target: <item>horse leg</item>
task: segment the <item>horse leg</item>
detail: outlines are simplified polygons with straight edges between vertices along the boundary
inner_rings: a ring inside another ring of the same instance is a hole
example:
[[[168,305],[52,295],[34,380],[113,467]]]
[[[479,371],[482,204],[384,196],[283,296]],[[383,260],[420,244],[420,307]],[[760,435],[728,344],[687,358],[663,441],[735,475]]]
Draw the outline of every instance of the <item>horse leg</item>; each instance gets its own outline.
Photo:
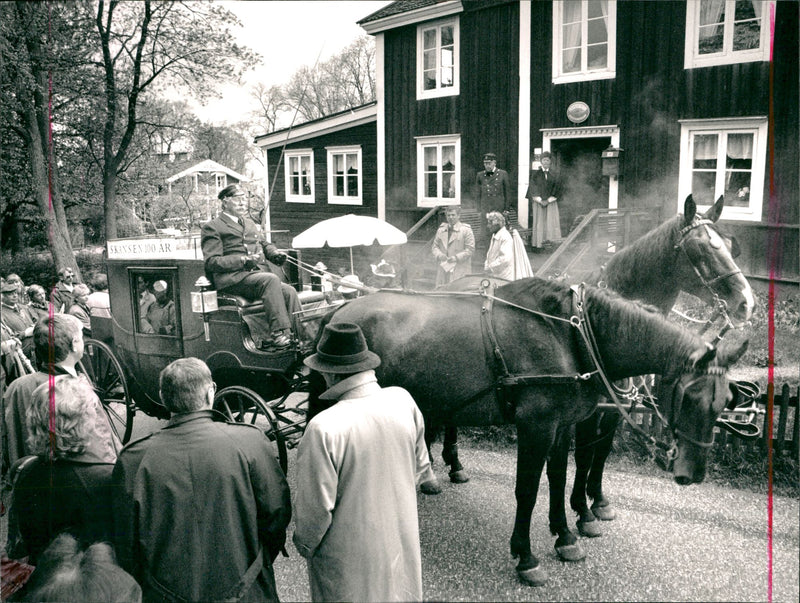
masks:
[[[555,425],[531,425],[536,422],[530,420],[525,423],[517,421],[518,439],[518,452],[515,494],[517,504],[514,527],[510,541],[511,557],[520,559],[516,568],[519,579],[525,584],[533,586],[543,585],[547,580],[547,575],[536,556],[531,552],[530,535],[531,516],[535,506],[542,470],[555,434]]]
[[[584,559],[586,555],[577,538],[568,527],[564,503],[569,445],[571,441],[571,429],[568,425],[559,429],[553,446],[547,461],[547,474],[550,491],[549,499],[550,503],[549,518],[551,533],[557,537],[554,547],[560,559],[564,561],[576,561]]]
[[[431,454],[431,445],[435,440],[440,426],[432,423],[425,418],[425,440],[431,465],[433,465],[433,457]],[[425,494],[430,495],[435,495],[441,493],[442,488],[437,478],[434,477],[433,479],[420,483],[420,491]]]
[[[586,486],[588,496],[594,500],[591,509],[594,515],[604,521],[613,520],[616,516],[616,512],[609,501],[604,495],[602,489],[602,481],[605,464],[612,448],[613,438],[620,420],[620,415],[617,411],[601,413],[599,430],[603,436],[596,446]]]
[[[589,507],[586,490],[587,486],[587,480],[595,455],[596,441],[598,437],[599,414],[596,410],[592,415],[583,421],[576,424],[575,429],[575,456],[576,469],[572,493],[570,499],[570,506],[578,514],[577,527],[581,535],[585,537],[597,537],[602,535],[599,523]]]
[[[444,428],[444,436],[442,456],[444,463],[450,466],[449,476],[451,482],[459,484],[468,482],[469,478],[463,468],[458,456],[457,433],[457,426],[450,424],[446,424]]]

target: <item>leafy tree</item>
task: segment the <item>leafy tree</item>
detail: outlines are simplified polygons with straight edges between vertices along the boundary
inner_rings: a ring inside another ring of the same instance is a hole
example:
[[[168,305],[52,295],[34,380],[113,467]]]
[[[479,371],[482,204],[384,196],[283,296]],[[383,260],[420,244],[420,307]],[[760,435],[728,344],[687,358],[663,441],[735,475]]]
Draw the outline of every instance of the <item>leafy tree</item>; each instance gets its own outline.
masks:
[[[234,42],[229,28],[241,25],[234,15],[218,5],[194,2],[155,2],[151,0],[128,2],[99,0],[96,5],[95,17],[96,33],[102,57],[102,71],[104,76],[103,107],[100,113],[103,126],[102,137],[95,142],[103,149],[99,164],[102,172],[107,238],[117,237],[117,179],[130,165],[126,163],[137,129],[142,124],[138,112],[146,93],[156,93],[170,87],[191,93],[202,98],[212,93],[217,83],[225,81],[238,81],[242,72],[255,63],[256,55]]]

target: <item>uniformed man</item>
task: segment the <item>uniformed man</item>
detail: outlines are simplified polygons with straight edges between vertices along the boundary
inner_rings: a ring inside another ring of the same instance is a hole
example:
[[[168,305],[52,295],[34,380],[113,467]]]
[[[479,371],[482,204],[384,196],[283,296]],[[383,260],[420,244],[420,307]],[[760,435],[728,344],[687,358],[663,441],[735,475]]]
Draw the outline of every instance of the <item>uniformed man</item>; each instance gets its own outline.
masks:
[[[511,210],[511,194],[508,173],[501,169],[497,168],[497,162],[495,153],[486,153],[483,158],[484,170],[477,172],[476,180],[478,192],[478,209],[484,214],[494,211],[503,212]]]

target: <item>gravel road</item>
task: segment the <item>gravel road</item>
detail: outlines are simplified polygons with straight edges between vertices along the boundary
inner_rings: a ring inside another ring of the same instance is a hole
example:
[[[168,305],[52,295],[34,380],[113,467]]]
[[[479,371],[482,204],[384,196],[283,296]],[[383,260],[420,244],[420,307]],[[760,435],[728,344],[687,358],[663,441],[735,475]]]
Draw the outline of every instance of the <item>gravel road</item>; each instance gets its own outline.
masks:
[[[534,550],[550,575],[547,585],[534,588],[519,584],[508,547],[515,507],[514,490],[515,452],[487,452],[462,443],[460,455],[472,478],[469,483],[457,486],[450,484],[435,447],[437,473],[445,490],[438,496],[419,495],[424,597],[428,600],[469,601],[767,601],[768,593],[767,497],[707,483],[679,488],[668,474],[654,466],[651,476],[630,473],[611,467],[606,473],[606,491],[618,508],[618,519],[603,523],[603,537],[581,540],[588,556],[584,561],[566,564],[557,559],[547,525],[547,483],[543,476],[531,533]],[[800,590],[798,579],[800,536],[800,509],[796,499],[773,497],[772,601],[798,601]],[[304,561],[289,543],[290,559],[278,558],[275,568],[279,594],[282,602],[310,600]],[[289,482],[293,485],[295,451],[290,452]]]

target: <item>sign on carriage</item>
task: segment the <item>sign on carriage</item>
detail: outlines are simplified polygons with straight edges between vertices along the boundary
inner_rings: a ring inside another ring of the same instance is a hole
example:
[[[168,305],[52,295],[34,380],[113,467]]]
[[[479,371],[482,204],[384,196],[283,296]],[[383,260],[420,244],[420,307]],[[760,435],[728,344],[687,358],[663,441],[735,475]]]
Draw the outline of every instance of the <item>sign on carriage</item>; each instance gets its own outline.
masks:
[[[188,260],[203,259],[199,236],[184,236],[182,237],[158,238],[124,239],[112,240],[107,242],[107,259],[169,259]]]

